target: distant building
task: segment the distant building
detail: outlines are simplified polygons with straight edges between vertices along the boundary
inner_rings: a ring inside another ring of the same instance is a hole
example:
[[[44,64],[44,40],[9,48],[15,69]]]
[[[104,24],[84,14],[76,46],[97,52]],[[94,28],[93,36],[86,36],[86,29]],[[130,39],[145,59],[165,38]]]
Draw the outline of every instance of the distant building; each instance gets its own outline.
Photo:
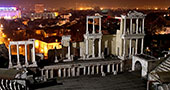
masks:
[[[44,4],[35,4],[35,13],[43,13],[44,11]]]
[[[18,11],[16,7],[0,7],[0,18],[8,19],[12,19],[21,18],[21,12],[19,9]]]
[[[41,13],[32,13],[28,14],[28,18],[29,17],[34,20],[35,19],[54,19],[58,16],[58,12],[45,12]]]

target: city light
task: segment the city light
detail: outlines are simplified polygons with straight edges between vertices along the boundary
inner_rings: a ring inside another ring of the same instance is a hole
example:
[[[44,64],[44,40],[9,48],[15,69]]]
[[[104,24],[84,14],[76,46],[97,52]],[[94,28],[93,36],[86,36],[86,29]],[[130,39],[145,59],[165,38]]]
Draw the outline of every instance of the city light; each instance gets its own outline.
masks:
[[[154,10],[158,10],[158,8],[154,8]]]
[[[21,12],[19,9],[18,11],[16,7],[0,7],[0,18],[8,19],[12,19],[21,18]]]

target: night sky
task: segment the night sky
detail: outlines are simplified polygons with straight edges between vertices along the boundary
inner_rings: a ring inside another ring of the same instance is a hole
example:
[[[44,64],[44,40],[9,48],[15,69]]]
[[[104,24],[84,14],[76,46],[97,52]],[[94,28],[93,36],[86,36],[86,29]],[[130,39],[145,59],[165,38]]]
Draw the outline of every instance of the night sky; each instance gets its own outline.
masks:
[[[170,7],[170,0],[0,0],[0,6],[19,6],[17,5],[24,6],[30,6],[36,3],[44,3],[47,8],[50,7],[54,8],[57,7],[61,7],[72,8],[77,6],[78,7],[84,6],[89,7],[87,6],[92,7],[97,6],[111,8],[113,7],[114,8],[124,7],[129,8],[142,8],[140,7],[145,8],[143,7],[148,8],[152,8],[156,7],[161,8],[165,8]]]

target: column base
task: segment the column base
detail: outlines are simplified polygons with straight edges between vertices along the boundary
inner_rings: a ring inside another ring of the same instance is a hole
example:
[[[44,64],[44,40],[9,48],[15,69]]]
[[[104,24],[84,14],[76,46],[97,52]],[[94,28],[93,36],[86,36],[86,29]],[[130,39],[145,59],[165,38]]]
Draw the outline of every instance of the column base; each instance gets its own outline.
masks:
[[[9,63],[9,64],[8,68],[12,68],[13,67],[12,63]]]
[[[69,59],[66,59],[62,61],[65,62],[69,62],[74,60]]]
[[[34,63],[30,65],[28,66],[30,67],[37,67],[37,65],[38,64]]]

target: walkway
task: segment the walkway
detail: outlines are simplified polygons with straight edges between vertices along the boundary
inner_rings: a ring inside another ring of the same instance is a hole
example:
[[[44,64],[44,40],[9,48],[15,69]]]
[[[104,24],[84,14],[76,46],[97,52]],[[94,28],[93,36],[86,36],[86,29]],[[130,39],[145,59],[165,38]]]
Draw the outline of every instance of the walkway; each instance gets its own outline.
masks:
[[[139,77],[136,73],[137,72],[132,72],[134,73],[124,73],[120,74],[113,76],[115,75],[108,75],[104,77],[103,78],[100,74],[100,76],[84,76],[72,78],[69,78],[58,80],[59,83],[62,83],[62,85],[57,85],[44,88],[36,89],[39,90],[146,90],[146,82],[140,78]]]

